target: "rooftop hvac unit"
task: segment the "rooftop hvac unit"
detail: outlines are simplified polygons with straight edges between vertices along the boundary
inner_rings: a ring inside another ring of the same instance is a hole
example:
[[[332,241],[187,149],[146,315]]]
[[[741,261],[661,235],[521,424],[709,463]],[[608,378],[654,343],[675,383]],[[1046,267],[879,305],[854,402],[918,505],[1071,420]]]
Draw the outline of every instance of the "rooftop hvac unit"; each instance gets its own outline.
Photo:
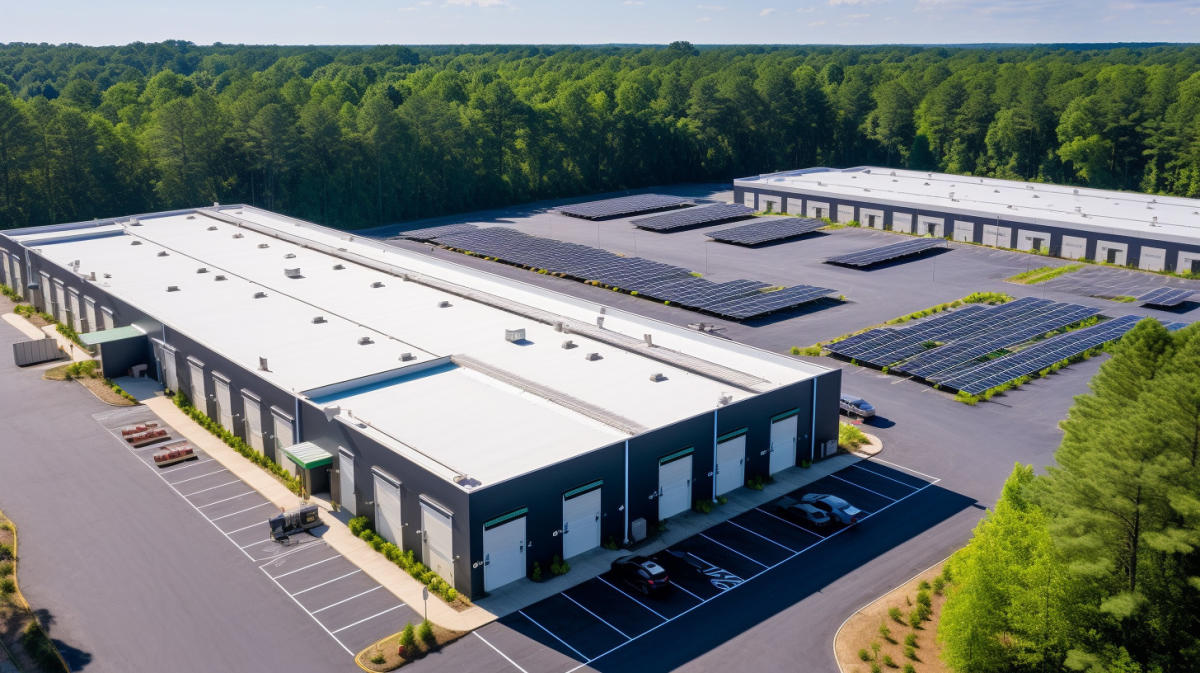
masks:
[[[207,267],[199,267],[196,272],[198,274],[203,274],[208,272],[209,271]]]
[[[416,356],[410,352],[406,352],[401,354],[400,359],[403,362],[407,362],[416,359]]]
[[[590,352],[585,355],[585,360],[590,361],[598,361],[604,358],[597,352]]]
[[[255,292],[254,297],[256,299],[266,298],[267,296],[268,295],[264,292],[263,291],[259,291]]]
[[[181,291],[179,287],[175,285],[172,285],[168,286],[166,291],[169,292],[176,292]]]
[[[1152,216],[1151,221],[1151,226],[1157,226],[1158,224],[1158,217],[1156,216]]]
[[[634,519],[630,523],[630,535],[633,542],[639,542],[645,539],[647,534],[647,523],[645,517],[639,517]]]
[[[597,327],[602,328],[603,328],[604,320],[604,316],[600,315],[602,316],[597,316],[596,321]]]
[[[261,357],[260,355],[259,360],[259,371],[270,371],[268,365],[268,361],[266,357]]]
[[[572,340],[568,339],[568,340],[563,341],[561,347],[564,349],[572,349],[578,346]]]
[[[561,321],[554,322],[555,331],[560,333],[564,331],[565,324]]]
[[[283,257],[286,259],[292,259],[296,257],[297,256],[293,253],[288,253]]]
[[[373,339],[368,336],[363,336],[358,339],[357,343],[360,345],[370,345],[374,343]]]
[[[195,216],[193,215],[189,215],[185,218],[189,220],[194,220],[195,218]]]
[[[284,268],[285,277],[295,279],[302,277],[300,268],[296,267],[297,268]]]
[[[384,287],[384,283],[381,281],[374,281],[371,285],[372,288],[380,288]]]
[[[218,227],[216,225],[212,225],[206,228],[207,231],[217,231]]]
[[[227,280],[227,276],[218,274],[214,278],[215,281],[223,281]]]
[[[526,332],[524,328],[517,329],[505,329],[505,340],[511,343],[520,342],[525,340]]]
[[[314,324],[323,324],[327,323],[327,319],[323,316],[316,316],[310,321]]]
[[[89,274],[87,279],[91,281],[95,281],[96,279],[96,275],[95,271],[91,271]]]
[[[267,243],[260,243],[256,246],[260,249],[264,249],[269,248],[269,244]]]
[[[138,240],[134,240],[129,244],[135,246],[142,245],[142,242]]]
[[[452,305],[449,301],[445,300],[441,300],[443,301],[439,301],[438,306],[440,308],[444,308],[451,307]]]
[[[333,269],[334,270],[344,270],[345,266],[344,265],[339,263],[340,264],[336,264],[332,267]]]
[[[644,333],[643,337],[645,342],[648,347],[653,347],[653,339],[651,333]]]
[[[157,253],[158,258],[159,257],[164,257],[169,256],[169,255],[168,251],[162,250]]]
[[[721,406],[729,405],[732,401],[732,395],[727,393],[723,393],[719,396],[718,403]]]
[[[233,234],[232,238],[237,239],[239,239],[244,238],[244,234],[241,232],[237,232]]]
[[[655,382],[661,382],[667,380],[667,378],[664,374],[660,373],[653,373],[649,378],[650,381]]]

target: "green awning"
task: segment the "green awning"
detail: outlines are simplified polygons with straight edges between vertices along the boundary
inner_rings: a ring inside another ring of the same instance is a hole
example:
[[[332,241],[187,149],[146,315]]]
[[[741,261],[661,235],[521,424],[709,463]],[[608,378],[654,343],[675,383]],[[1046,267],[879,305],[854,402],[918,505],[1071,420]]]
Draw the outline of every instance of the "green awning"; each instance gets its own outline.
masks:
[[[95,332],[84,333],[79,335],[81,341],[84,345],[89,347],[101,344],[133,338],[146,336],[144,332],[131,325],[103,330]]]
[[[283,449],[287,458],[302,468],[308,469],[332,464],[333,456],[329,452],[310,442],[303,442]]]

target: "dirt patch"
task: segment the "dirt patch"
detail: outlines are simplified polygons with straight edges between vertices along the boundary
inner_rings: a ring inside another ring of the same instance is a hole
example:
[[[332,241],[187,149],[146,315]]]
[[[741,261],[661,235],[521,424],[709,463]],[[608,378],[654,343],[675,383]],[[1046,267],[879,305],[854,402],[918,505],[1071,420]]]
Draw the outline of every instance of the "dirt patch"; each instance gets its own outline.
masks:
[[[399,645],[401,633],[397,633],[380,640],[366,648],[356,656],[356,663],[365,670],[382,672],[394,670],[406,664],[434,653],[446,645],[464,636],[466,632],[453,631],[431,623],[435,641],[433,645],[427,646],[418,640],[415,652],[404,652]]]
[[[952,673],[940,658],[940,646],[936,639],[936,629],[945,595],[936,591],[936,579],[941,575],[943,563],[939,563],[852,615],[840,629],[834,643],[835,655],[843,673],[871,673],[875,671],[916,671],[920,673]],[[918,594],[925,585],[929,585],[930,611],[929,618],[913,629],[908,618],[918,607]],[[900,620],[895,619],[888,611],[900,610]],[[910,642],[915,659],[905,655]],[[888,632],[886,639],[881,632],[881,625],[885,626]],[[885,657],[889,657],[894,666],[888,666]],[[862,653],[866,654],[868,660],[863,660]]]
[[[32,673],[64,673],[66,668],[60,656],[38,622],[34,618],[32,611],[20,592],[17,582],[17,544],[15,527],[0,511],[0,663],[11,661],[20,670]]]
[[[102,401],[113,406],[133,406],[137,403],[113,388],[109,381],[102,378],[94,371],[80,375],[71,375],[73,368],[77,370],[82,363],[70,363],[47,369],[43,374],[43,378],[50,380],[62,381],[73,380],[77,381]]]

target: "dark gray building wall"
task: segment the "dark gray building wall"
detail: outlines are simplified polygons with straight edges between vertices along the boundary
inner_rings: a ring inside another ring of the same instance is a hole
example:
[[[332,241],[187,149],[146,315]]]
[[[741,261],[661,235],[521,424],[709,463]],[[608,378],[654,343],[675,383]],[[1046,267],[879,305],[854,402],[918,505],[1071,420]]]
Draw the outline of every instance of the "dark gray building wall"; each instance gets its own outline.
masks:
[[[114,378],[127,375],[130,368],[140,364],[149,364],[147,375],[153,377],[152,368],[153,364],[148,336],[137,337],[104,343],[97,346],[99,359],[102,366],[103,375],[107,378]]]

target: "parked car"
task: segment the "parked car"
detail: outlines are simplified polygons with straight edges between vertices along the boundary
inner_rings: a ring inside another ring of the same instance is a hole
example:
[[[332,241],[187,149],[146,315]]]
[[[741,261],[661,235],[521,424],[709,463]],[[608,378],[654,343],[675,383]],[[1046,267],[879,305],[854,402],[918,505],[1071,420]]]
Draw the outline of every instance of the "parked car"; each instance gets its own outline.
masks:
[[[865,420],[875,415],[875,408],[870,403],[859,397],[847,394],[841,394],[839,405],[841,412],[853,417],[858,417]]]
[[[643,595],[654,595],[662,593],[668,589],[670,582],[666,569],[653,560],[643,556],[623,556],[613,561],[611,567],[615,579]]]
[[[828,513],[812,504],[798,501],[792,498],[784,497],[778,503],[776,508],[781,517],[802,524],[817,528],[826,528],[833,522]]]
[[[821,510],[826,513],[833,519],[842,524],[848,525],[856,523],[864,516],[864,512],[841,498],[833,495],[825,494],[811,493],[804,495],[801,499],[801,503],[810,505]]]

